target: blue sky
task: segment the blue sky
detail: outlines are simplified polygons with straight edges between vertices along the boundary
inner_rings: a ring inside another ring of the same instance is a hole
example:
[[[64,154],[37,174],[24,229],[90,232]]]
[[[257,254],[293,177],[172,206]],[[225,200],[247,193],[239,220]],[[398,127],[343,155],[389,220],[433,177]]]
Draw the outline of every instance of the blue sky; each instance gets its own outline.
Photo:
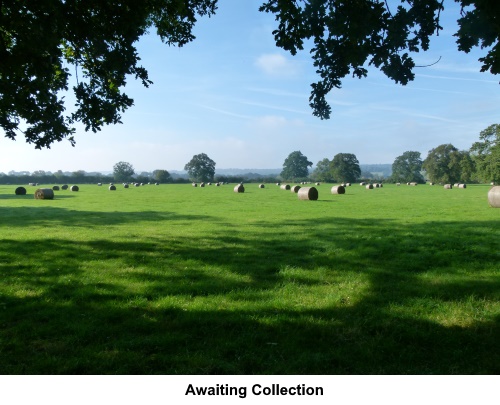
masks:
[[[480,72],[480,50],[467,55],[457,51],[454,37],[459,8],[451,1],[442,16],[443,32],[432,40],[430,52],[418,54],[415,60],[417,65],[428,65],[442,58],[435,66],[416,69],[416,79],[407,86],[396,85],[376,69],[370,69],[366,79],[344,78],[342,89],[332,91],[328,98],[333,110],[331,119],[322,121],[312,115],[308,102],[311,84],[317,80],[310,55],[306,52],[293,56],[276,47],[272,33],[276,25],[273,15],[257,12],[262,0],[220,0],[217,14],[210,18],[201,18],[194,30],[197,40],[181,48],[169,47],[152,35],[143,38],[138,45],[142,61],[154,84],[147,89],[131,78],[125,92],[135,100],[135,105],[123,114],[123,125],[108,126],[96,134],[77,128],[76,147],[71,147],[67,141],[55,144],[50,150],[35,150],[20,137],[14,142],[0,136],[0,172],[28,170],[62,171],[111,171],[114,164],[120,161],[130,162],[138,172],[158,169],[179,170],[196,154],[205,153],[216,162],[216,168],[280,168],[289,153],[299,150],[315,164],[326,157],[332,159],[336,153],[354,153],[362,164],[389,163],[406,151],[419,151],[425,159],[429,150],[443,143],[451,143],[459,149],[467,149],[477,140],[481,130],[494,123],[500,123],[500,77]]]

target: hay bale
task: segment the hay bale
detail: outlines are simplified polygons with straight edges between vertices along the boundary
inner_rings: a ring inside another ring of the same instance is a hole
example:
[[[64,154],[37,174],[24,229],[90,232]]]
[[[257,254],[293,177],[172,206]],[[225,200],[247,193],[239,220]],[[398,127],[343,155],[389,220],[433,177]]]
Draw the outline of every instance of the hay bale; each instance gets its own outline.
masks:
[[[263,184],[259,184],[259,188],[265,188],[265,185]]]
[[[67,190],[68,189],[68,185],[64,184],[66,185],[62,185],[61,188],[63,190]]]
[[[192,183],[193,188],[194,187],[197,187],[197,183]]]
[[[380,186],[380,184],[378,183],[374,183],[373,186],[375,188],[379,188]]]
[[[286,184],[282,185],[279,187],[284,190],[290,190],[291,186],[290,188],[290,185]]]
[[[218,181],[215,185],[216,185],[217,188],[218,186],[219,188],[220,184]]]
[[[433,186],[435,183],[434,182],[430,182],[429,185]]]
[[[489,190],[488,195],[488,200],[490,207],[496,208],[500,208],[500,186],[494,186]]]
[[[299,201],[300,200],[317,200],[318,198],[318,192],[316,188],[314,187],[303,187],[299,189],[297,193]]]
[[[409,185],[412,186],[416,186],[419,184],[416,182],[410,182]]]
[[[116,190],[116,186],[114,185],[110,185],[109,188],[110,191],[115,191]]]
[[[301,188],[302,187],[298,185],[294,185],[296,186],[291,187],[290,191],[293,193],[298,193],[298,192]]]
[[[75,192],[79,191],[79,187],[76,185],[72,185],[74,186],[71,186],[70,190]]]
[[[20,186],[15,189],[15,194],[18,195],[26,195],[27,191],[24,187]]]
[[[348,182],[347,184],[346,182],[346,186],[350,187],[351,185],[352,184]]]
[[[445,184],[444,187],[444,189],[452,189],[453,186],[450,184]]]
[[[396,183],[396,186],[400,186],[402,184],[400,183]]]
[[[234,187],[234,192],[239,193],[244,193],[245,189],[243,185],[241,184],[239,184]]]
[[[338,185],[340,186],[333,186],[331,189],[331,194],[345,194],[345,187],[342,185]]]
[[[51,188],[55,191],[59,191],[60,187],[59,189],[59,186],[56,185]]]
[[[98,186],[102,186],[102,183],[97,183]]]
[[[279,182],[277,182],[276,185],[279,186],[282,184]]]
[[[124,188],[129,188],[129,184],[124,184]]]
[[[360,186],[365,186],[366,184],[366,182],[362,182],[361,181]]]
[[[466,189],[465,188],[467,187],[466,184],[459,184],[458,188]]]
[[[367,184],[366,187],[366,189],[373,189],[373,187],[374,189],[373,184]]]
[[[47,199],[51,200],[54,199],[54,193],[52,189],[48,188],[42,188],[36,190],[34,196],[35,199]]]
[[[453,186],[457,188],[459,187],[459,183],[455,183]]]
[[[205,187],[205,183],[203,182],[201,182],[200,185],[200,187]]]
[[[320,184],[320,182],[316,182],[315,185],[319,186]]]

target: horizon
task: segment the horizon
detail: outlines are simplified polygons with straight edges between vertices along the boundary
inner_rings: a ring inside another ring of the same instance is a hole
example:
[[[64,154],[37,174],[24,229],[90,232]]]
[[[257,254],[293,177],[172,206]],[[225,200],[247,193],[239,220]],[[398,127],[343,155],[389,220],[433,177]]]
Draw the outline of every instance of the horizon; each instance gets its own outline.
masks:
[[[475,49],[468,54],[458,51],[454,36],[461,7],[452,3],[441,14],[443,32],[431,39],[430,50],[413,56],[417,65],[435,65],[415,69],[415,80],[404,86],[395,84],[376,69],[368,66],[368,77],[361,80],[347,76],[341,89],[335,89],[327,96],[332,108],[332,119],[321,120],[313,116],[309,104],[310,84],[318,80],[308,50],[293,56],[276,46],[272,33],[276,27],[275,16],[259,12],[260,0],[241,2],[220,0],[218,12],[211,18],[199,18],[194,30],[195,40],[181,48],[168,47],[154,35],[144,36],[137,45],[142,64],[148,71],[153,84],[147,89],[131,78],[124,92],[134,99],[134,105],[122,115],[123,124],[107,126],[97,133],[85,132],[82,125],[76,126],[76,148],[66,141],[53,144],[51,149],[36,150],[20,135],[15,142],[0,135],[0,171],[97,171],[107,166],[110,171],[116,162],[125,161],[144,171],[184,166],[195,154],[205,153],[222,167],[246,167],[255,168],[280,167],[290,152],[299,150],[315,164],[325,158],[331,159],[338,153],[354,153],[365,165],[383,161],[392,162],[406,151],[419,151],[424,159],[430,149],[449,142],[461,150],[468,150],[479,138],[479,132],[500,120],[499,78],[488,72],[481,73],[478,59],[485,52]],[[68,93],[66,106],[69,113],[75,97]]]

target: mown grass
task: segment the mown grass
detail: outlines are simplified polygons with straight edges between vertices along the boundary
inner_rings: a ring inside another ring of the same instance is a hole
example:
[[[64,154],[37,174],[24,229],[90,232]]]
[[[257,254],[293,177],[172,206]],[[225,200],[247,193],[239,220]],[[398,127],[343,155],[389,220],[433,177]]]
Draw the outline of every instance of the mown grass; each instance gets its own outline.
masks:
[[[106,186],[82,185],[79,192],[58,191],[54,200],[33,200],[34,187],[28,187],[28,196],[14,196],[15,186],[0,186],[0,373],[5,374],[498,374],[500,370],[499,338],[500,334],[500,210],[487,206],[487,185],[448,190],[438,186],[399,187],[388,185],[371,191],[354,184],[345,195],[330,195],[330,185],[319,185],[319,201],[299,201],[296,195],[270,184],[263,189],[249,183],[244,194],[233,193],[233,186],[194,188],[189,185],[146,186],[109,192]]]

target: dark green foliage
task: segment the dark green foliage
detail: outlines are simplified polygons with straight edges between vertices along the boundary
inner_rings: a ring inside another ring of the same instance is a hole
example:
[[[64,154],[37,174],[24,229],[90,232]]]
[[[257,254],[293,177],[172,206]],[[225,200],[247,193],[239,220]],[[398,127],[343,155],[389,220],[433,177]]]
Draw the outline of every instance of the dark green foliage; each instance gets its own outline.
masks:
[[[422,161],[420,157],[420,152],[411,151],[403,152],[403,155],[397,157],[394,162],[392,166],[392,173],[391,180],[394,182],[405,182],[403,183],[411,182],[424,183],[425,181],[421,173],[422,167]]]
[[[189,174],[190,180],[202,182],[213,181],[215,173],[216,162],[209,158],[204,152],[200,154],[196,155],[186,164],[184,168]]]
[[[313,163],[309,161],[306,156],[299,151],[294,151],[288,155],[283,164],[283,169],[280,175],[285,180],[293,181],[307,178],[309,174],[308,167],[311,167]]]
[[[331,173],[330,163],[331,163],[329,159],[328,158],[324,158],[324,159],[318,162],[315,169],[312,174],[311,176],[315,181],[326,182],[331,182],[334,180]]]
[[[484,181],[488,182],[493,181],[497,184],[500,182],[500,124],[493,124],[481,132],[479,136],[480,141],[473,144],[470,150],[470,152],[475,163],[479,177]]]
[[[418,0],[395,2],[364,0],[335,0],[297,1],[267,0],[259,10],[275,14],[279,27],[273,32],[277,45],[294,55],[305,48],[306,41],[313,43],[311,51],[314,65],[320,78],[316,83],[311,84],[312,90],[309,100],[315,116],[325,119],[330,118],[331,108],[325,97],[332,89],[341,87],[343,78],[349,75],[360,78],[366,77],[368,73],[367,67],[372,65],[379,69],[389,78],[404,85],[413,80],[415,64],[411,54],[428,50],[431,37],[443,29],[440,25],[440,14],[444,9],[444,0]],[[500,27],[498,23],[500,16],[500,3],[496,0],[455,0],[464,7],[473,6],[471,11],[463,12],[459,22],[460,28],[456,35],[459,50],[468,52],[474,47],[480,46],[489,48],[485,57],[479,59],[483,64],[482,71],[489,71],[495,74],[500,73]]]
[[[128,181],[130,181],[132,177],[135,173],[135,171],[133,167],[130,163],[121,161],[121,162],[116,163],[113,167],[113,171],[114,177],[117,182]]]
[[[443,144],[429,151],[427,158],[423,161],[422,168],[427,172],[427,176],[430,181],[437,183],[455,183],[460,181],[461,171],[460,167],[461,157],[459,150],[451,144]]]
[[[344,153],[340,153],[335,155],[330,165],[332,175],[336,182],[355,182],[361,175],[361,170],[359,164],[359,162],[354,154]]]
[[[81,121],[86,130],[99,131],[103,125],[121,123],[121,113],[134,104],[133,100],[122,91],[128,75],[134,77],[147,87],[152,83],[145,68],[139,65],[140,60],[135,44],[149,29],[154,28],[165,44],[181,46],[194,39],[192,31],[197,15],[213,14],[216,7],[216,0],[193,0],[188,3],[183,0],[153,0],[145,2],[133,0],[111,1],[43,0],[31,1],[3,0],[0,5],[0,125],[8,138],[15,139],[20,131],[21,122],[27,126],[21,131],[28,143],[33,143],[37,149],[48,147],[54,142],[67,138],[74,145],[74,124]],[[64,93],[68,88],[71,74],[77,82],[72,89],[76,97],[76,110],[70,114],[65,114]]]

